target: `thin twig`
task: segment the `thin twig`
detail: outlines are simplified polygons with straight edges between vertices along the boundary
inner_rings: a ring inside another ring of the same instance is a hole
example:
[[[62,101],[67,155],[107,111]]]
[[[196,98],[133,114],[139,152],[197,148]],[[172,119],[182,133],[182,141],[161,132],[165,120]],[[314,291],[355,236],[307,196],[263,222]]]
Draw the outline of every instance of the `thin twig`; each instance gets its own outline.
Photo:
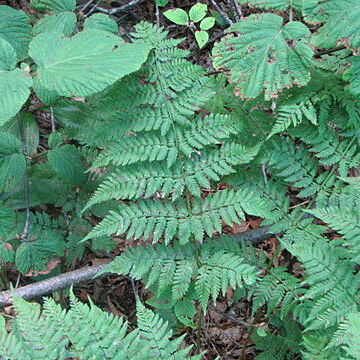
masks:
[[[334,52],[340,51],[346,49],[346,46],[338,46],[340,47],[336,47],[331,49],[319,51],[314,54],[314,57],[317,58],[322,56],[323,55],[330,54]]]
[[[257,325],[248,323],[244,321],[240,320],[229,314],[218,309],[212,305],[210,303],[209,308],[209,309],[216,312],[221,315],[222,315],[227,318],[241,325],[248,327],[260,327]]]
[[[242,9],[240,5],[237,1],[238,0],[233,0],[234,2],[235,7],[236,11],[237,15],[238,14],[240,21],[243,19],[243,14]]]
[[[156,8],[155,14],[156,18],[156,22],[158,29],[160,26],[160,15],[159,6],[157,5],[155,5],[155,10]]]
[[[85,18],[89,16],[97,9],[99,9],[98,6],[102,0],[99,0],[85,16],[84,16]]]
[[[119,12],[124,11],[134,6],[143,2],[145,0],[133,0],[128,3],[119,7],[115,7],[111,9],[107,9],[99,7],[97,7],[97,11],[98,10],[105,13],[112,15]]]
[[[266,169],[266,163],[263,163],[261,167],[262,172],[264,181],[264,184],[267,185],[268,183],[268,181]]]
[[[240,21],[240,17],[238,13],[237,8],[236,9],[235,4],[236,0],[228,0],[228,2],[232,12],[234,15],[236,21]]]
[[[54,114],[53,107],[50,107],[50,113],[51,127],[52,133],[55,133],[56,132],[56,128],[55,123]]]
[[[83,13],[87,8],[94,0],[90,0],[78,10],[80,11],[78,12],[82,12]]]
[[[232,25],[234,23],[220,7],[216,2],[215,0],[210,0],[211,3],[214,7],[220,14],[229,25]]]
[[[291,6],[289,9],[289,22],[293,21],[293,9]]]
[[[84,267],[74,271],[69,272],[41,281],[16,289],[0,292],[0,306],[5,306],[12,303],[12,298],[14,294],[24,299],[30,299],[35,297],[39,297],[57,290],[69,287],[82,281],[87,281],[95,277],[102,277],[110,274],[108,273],[102,273],[100,276],[96,274],[105,268],[108,264]],[[269,230],[269,226],[264,226],[256,229],[252,229],[242,233],[228,235],[236,242],[244,242],[254,244],[258,244],[265,240],[274,236]],[[135,286],[135,288],[135,294],[137,291]],[[278,234],[279,237],[282,234]]]

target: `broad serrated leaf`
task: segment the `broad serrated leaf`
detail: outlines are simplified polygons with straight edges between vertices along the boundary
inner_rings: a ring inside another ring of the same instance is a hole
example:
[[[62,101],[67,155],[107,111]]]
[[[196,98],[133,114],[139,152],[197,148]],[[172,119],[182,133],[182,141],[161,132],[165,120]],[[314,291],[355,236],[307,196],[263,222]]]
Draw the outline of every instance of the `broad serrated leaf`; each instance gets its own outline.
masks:
[[[197,3],[190,8],[189,15],[190,19],[194,22],[198,22],[202,20],[205,16],[207,11],[207,5],[205,4]]]
[[[58,232],[46,230],[37,236],[30,239],[33,241],[23,242],[16,251],[15,259],[15,263],[21,273],[26,273],[30,271],[37,272],[46,269],[46,265],[49,261],[51,257],[58,257],[63,256],[65,245],[63,236]]]
[[[17,54],[18,58],[22,58],[26,57],[28,50],[29,43],[31,38],[31,29],[29,23],[29,19],[25,13],[20,10],[16,10],[10,7],[4,5],[0,5],[0,38],[2,38],[9,42],[10,44],[15,50]]]
[[[87,96],[97,93],[126,75],[138,70],[147,57],[149,50],[148,46],[140,43],[134,44],[124,44],[119,37],[99,30],[88,30],[77,34],[71,38],[66,38],[60,33],[44,33],[37,36],[30,44],[30,55],[38,66],[37,75],[34,80],[34,88],[37,93],[39,89],[43,92],[48,91],[52,94],[56,93],[60,96]]]
[[[169,20],[176,24],[181,25],[187,25],[189,18],[187,14],[183,9],[178,8],[176,9],[171,9],[164,12],[163,15]]]
[[[2,94],[0,98],[0,126],[17,114],[17,113],[21,108],[28,98],[30,94],[30,89],[29,89],[32,84],[32,80],[29,74],[25,72],[20,69],[16,69],[11,71],[6,71],[0,72],[0,93]]]
[[[50,164],[54,171],[58,174],[60,178],[72,185],[77,185],[81,183],[85,179],[84,170],[81,160],[81,153],[75,146],[71,145],[65,145],[48,151],[48,160]]]
[[[224,67],[230,70],[231,78],[233,82],[237,83],[238,90],[244,98],[254,98],[258,96],[264,91],[267,100],[277,96],[279,92],[294,85],[305,85],[310,79],[310,67],[312,60],[313,51],[309,43],[310,32],[304,24],[294,21],[283,25],[283,17],[268,13],[252,15],[242,21],[231,26],[228,30],[230,34],[223,38],[221,42],[216,44],[213,51],[214,65],[217,69]]]
[[[15,117],[14,117],[3,126],[2,129],[16,136],[20,140],[24,141],[23,148],[27,154],[32,154],[36,153],[37,148],[39,144],[39,129],[35,117],[29,112],[21,112]]]
[[[52,15],[47,15],[38,21],[33,28],[33,32],[34,36],[38,35],[44,32],[50,32],[54,31],[59,32],[66,36],[70,36],[74,32],[76,25],[76,14],[68,11],[66,12],[57,13]]]
[[[6,207],[2,204],[0,202],[0,240],[9,239],[15,227],[15,214],[13,210]]]
[[[55,133],[51,133],[48,139],[48,144],[50,149],[53,149],[61,145],[63,142],[62,136],[57,132],[53,132]]]
[[[360,33],[359,29],[360,5],[359,0],[329,0],[325,2],[321,2],[311,13],[320,22],[325,22],[324,26],[321,27],[316,35],[312,37],[312,42],[315,46],[323,48],[329,48],[334,47],[339,44],[346,44],[353,48],[360,48]]]
[[[247,4],[253,6],[262,8],[266,10],[278,10],[283,11],[290,7],[298,10],[303,11],[307,9],[312,5],[317,4],[317,0],[236,0],[241,4]]]
[[[26,168],[26,162],[25,157],[21,154],[22,146],[21,142],[13,135],[7,132],[0,131],[0,192],[9,190],[17,183],[21,181]]]
[[[76,7],[76,0],[31,0],[30,4],[33,9],[38,11],[53,12],[71,11],[75,11]]]
[[[107,15],[106,14],[96,13],[90,17],[86,18],[84,24],[84,30],[101,30],[116,34],[117,32],[118,34],[118,26],[116,22]]]
[[[1,38],[0,39],[0,71],[3,70],[12,70],[15,68],[17,61],[17,57],[15,49],[13,48],[9,42]]]

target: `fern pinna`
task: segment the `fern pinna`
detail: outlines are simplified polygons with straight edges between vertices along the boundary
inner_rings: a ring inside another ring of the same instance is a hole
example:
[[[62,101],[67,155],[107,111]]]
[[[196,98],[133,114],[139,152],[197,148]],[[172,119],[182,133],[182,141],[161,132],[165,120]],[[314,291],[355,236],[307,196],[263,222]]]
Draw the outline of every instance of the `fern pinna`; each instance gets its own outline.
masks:
[[[234,166],[248,163],[257,153],[258,147],[246,147],[237,143],[235,135],[239,132],[236,122],[230,115],[203,113],[202,108],[214,96],[215,86],[214,80],[204,75],[204,70],[184,59],[187,53],[176,47],[181,40],[168,40],[164,31],[146,23],[142,23],[136,26],[135,42],[145,42],[153,48],[150,56],[142,71],[115,86],[120,105],[124,103],[122,96],[128,96],[129,88],[133,95],[117,121],[123,122],[123,135],[101,153],[93,164],[93,168],[107,167],[107,173],[104,180],[88,203],[88,207],[103,201],[114,199],[121,200],[120,204],[87,235],[86,239],[113,234],[125,234],[128,239],[146,239],[158,245],[131,249],[121,255],[110,269],[116,272],[131,275],[138,279],[143,279],[160,296],[170,288],[171,307],[184,299],[190,290],[191,279],[195,279],[196,296],[205,310],[210,296],[214,299],[229,286],[235,287],[256,281],[258,270],[253,266],[248,265],[241,256],[223,250],[209,253],[199,249],[202,242],[216,233],[222,233],[223,223],[230,225],[244,219],[245,213],[264,217],[268,215],[267,205],[252,191],[227,189],[216,191],[204,198],[202,188],[211,189],[213,183],[236,170]],[[184,316],[178,310],[179,318]],[[225,263],[233,263],[230,268]]]

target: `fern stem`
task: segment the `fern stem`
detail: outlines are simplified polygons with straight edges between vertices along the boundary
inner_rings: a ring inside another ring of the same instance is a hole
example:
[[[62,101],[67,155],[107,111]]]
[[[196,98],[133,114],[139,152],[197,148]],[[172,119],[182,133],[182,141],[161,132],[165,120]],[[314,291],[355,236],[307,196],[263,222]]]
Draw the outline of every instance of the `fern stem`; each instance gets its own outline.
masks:
[[[200,305],[200,310],[198,313],[197,325],[196,330],[196,348],[198,353],[201,353],[201,336],[202,324],[202,320],[204,316],[203,310],[201,306]]]

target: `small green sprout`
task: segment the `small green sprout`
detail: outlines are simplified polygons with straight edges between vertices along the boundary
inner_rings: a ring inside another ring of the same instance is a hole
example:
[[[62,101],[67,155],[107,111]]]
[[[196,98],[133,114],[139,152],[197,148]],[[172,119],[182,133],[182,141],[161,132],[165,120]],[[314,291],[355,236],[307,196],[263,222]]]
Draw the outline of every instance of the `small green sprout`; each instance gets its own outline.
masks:
[[[209,39],[209,35],[207,31],[213,27],[215,23],[215,18],[211,16],[205,17],[208,9],[206,4],[197,3],[191,7],[188,13],[182,9],[178,8],[168,10],[164,12],[164,16],[169,20],[176,24],[181,25],[187,26],[194,33],[196,41],[200,49],[204,47],[207,43]],[[199,26],[194,24],[199,23]]]

